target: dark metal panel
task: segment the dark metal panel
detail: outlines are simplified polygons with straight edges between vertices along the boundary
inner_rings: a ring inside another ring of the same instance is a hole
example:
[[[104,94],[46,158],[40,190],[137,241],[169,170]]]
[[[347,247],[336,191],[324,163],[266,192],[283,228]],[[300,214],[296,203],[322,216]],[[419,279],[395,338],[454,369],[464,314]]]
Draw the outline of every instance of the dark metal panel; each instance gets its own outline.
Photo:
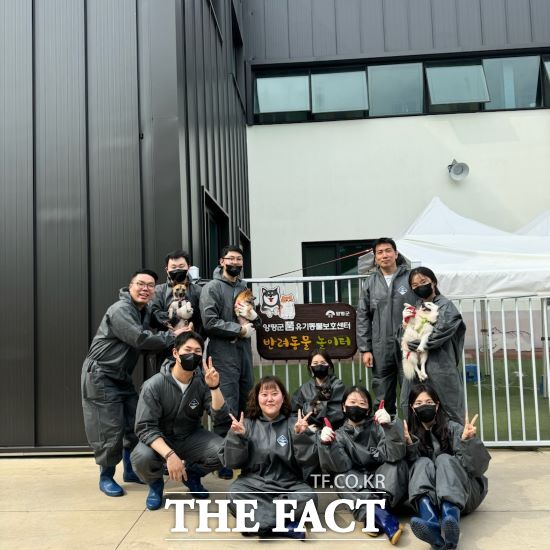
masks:
[[[506,0],[506,13],[507,25],[508,41],[510,45],[524,45],[532,42],[533,39],[531,31],[531,5],[530,0]],[[550,39],[550,33],[546,32],[546,40]]]
[[[337,55],[356,55],[360,50],[360,46],[361,40],[359,24],[360,20],[360,0],[335,0],[335,13],[336,27],[337,49]]]
[[[312,4],[313,47],[313,54],[316,57],[333,56],[337,55],[336,46],[335,9],[334,0],[315,0]],[[268,23],[266,18],[266,27]]]
[[[367,55],[380,53],[384,51],[384,18],[383,13],[382,0],[362,0],[360,13],[361,45],[361,52]]]
[[[19,0],[0,3],[0,264],[3,293],[2,302],[3,314],[0,318],[0,366],[4,374],[0,386],[0,446],[32,446],[34,442],[34,340],[35,334],[33,252],[33,115],[32,0]]]
[[[301,58],[313,56],[313,34],[311,18],[311,4],[313,0],[291,0],[288,5],[289,13],[288,17],[289,31],[289,54],[290,58]]]
[[[532,13],[531,17],[532,23],[532,30],[533,42],[536,43],[548,45],[550,42],[550,2],[547,0],[531,0],[531,7]]]
[[[285,59],[289,57],[289,47],[288,0],[266,0],[264,5],[266,26],[265,29],[265,55],[266,59]]]
[[[139,156],[136,13],[135,0],[87,0],[88,48],[89,191],[90,233],[90,270],[92,293],[92,333],[95,331],[107,307],[119,298],[117,289],[127,284],[130,273],[142,264],[142,228]]]
[[[459,45],[466,49],[475,49],[482,46],[481,19],[480,5],[479,0],[456,0],[457,4],[457,13],[458,39]]]
[[[409,42],[411,50],[416,51],[425,51],[433,48],[432,16],[431,7],[431,0],[409,0]]]
[[[457,21],[455,0],[432,0],[432,19],[434,42],[434,49],[449,49],[458,47]]]
[[[385,51],[405,51],[409,49],[408,24],[408,3],[397,0],[384,0],[383,6],[384,14]]]
[[[198,148],[200,164],[199,183],[207,189],[209,188],[207,150],[207,104],[206,97],[205,46],[203,10],[211,8],[205,6],[204,0],[193,0],[194,7],[195,25],[196,30],[195,37],[195,43],[191,46],[196,49],[196,89],[198,120],[197,127]]]
[[[265,60],[265,32],[266,24],[265,19],[264,4],[263,0],[246,0],[244,11],[244,28],[246,47],[246,59]]]
[[[143,197],[144,263],[157,271],[162,267],[165,253],[181,245],[182,212],[187,210],[186,195],[182,196],[180,182],[177,68],[176,26],[182,23],[176,17],[175,2],[157,2],[153,0],[138,0],[138,41],[140,130],[142,137],[140,141],[141,174]]]
[[[37,337],[36,402],[36,446],[86,445],[81,412],[79,367],[87,351],[88,335],[87,187],[86,176],[85,63],[84,0],[45,0],[35,3],[35,81],[36,229],[36,316],[38,327]]]
[[[212,40],[215,30],[210,7],[209,2],[203,2],[202,12],[204,68],[205,98],[205,140],[207,167],[206,188],[217,200],[216,185],[216,181],[214,167],[214,157],[213,128],[214,124],[213,115],[213,51]]]
[[[505,4],[505,0],[481,0],[481,6],[482,28],[483,44],[486,46],[493,46],[497,47],[506,45],[507,41],[506,19]]]

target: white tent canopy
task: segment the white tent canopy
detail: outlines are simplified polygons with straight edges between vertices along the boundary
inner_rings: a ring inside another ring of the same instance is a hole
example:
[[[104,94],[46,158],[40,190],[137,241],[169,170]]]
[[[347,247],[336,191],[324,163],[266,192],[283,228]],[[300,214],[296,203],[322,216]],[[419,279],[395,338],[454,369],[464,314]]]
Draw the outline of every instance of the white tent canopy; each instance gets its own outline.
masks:
[[[438,278],[442,294],[453,297],[481,296],[494,297],[501,296],[550,295],[550,237],[511,234],[459,215],[451,210],[438,198],[434,199],[407,230],[404,236],[396,241],[399,252],[407,258],[413,266],[421,265],[431,268]]]

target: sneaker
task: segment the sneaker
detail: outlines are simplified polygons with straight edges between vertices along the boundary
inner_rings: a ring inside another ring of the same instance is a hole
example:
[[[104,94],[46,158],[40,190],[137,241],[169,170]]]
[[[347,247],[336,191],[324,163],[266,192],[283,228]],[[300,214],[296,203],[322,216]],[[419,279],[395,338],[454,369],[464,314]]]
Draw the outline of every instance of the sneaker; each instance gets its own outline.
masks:
[[[220,479],[229,480],[233,479],[233,470],[229,468],[225,467],[223,467],[218,470],[218,476]]]
[[[205,499],[209,497],[209,493],[207,489],[202,485],[201,481],[201,477],[195,473],[188,472],[187,477],[188,477],[187,481],[183,480],[183,484],[188,487],[190,494],[194,497],[200,499]]]

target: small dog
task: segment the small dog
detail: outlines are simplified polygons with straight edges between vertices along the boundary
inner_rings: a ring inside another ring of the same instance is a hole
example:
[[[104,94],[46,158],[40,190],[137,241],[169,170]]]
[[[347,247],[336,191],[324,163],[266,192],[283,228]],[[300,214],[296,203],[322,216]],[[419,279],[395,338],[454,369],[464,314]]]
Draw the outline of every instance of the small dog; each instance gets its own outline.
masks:
[[[425,302],[418,309],[406,303],[403,312],[403,325],[405,329],[401,342],[401,347],[403,354],[403,371],[407,379],[413,380],[416,374],[421,382],[425,381],[428,377],[425,367],[428,356],[428,352],[424,349],[428,339],[432,332],[438,316],[438,306],[431,302]],[[409,350],[408,343],[414,340],[420,340],[420,343],[416,351]]]
[[[168,308],[168,323],[171,328],[175,330],[180,328],[189,326],[190,324],[189,320],[193,314],[193,307],[186,297],[187,283],[179,283],[174,286],[172,291],[173,299]]]
[[[240,324],[243,325],[250,323],[251,321],[246,317],[239,315],[238,309],[244,305],[246,308],[246,313],[247,313],[255,308],[254,304],[255,298],[253,295],[251,290],[247,288],[239,293],[235,299],[234,304],[234,311],[237,318]]]

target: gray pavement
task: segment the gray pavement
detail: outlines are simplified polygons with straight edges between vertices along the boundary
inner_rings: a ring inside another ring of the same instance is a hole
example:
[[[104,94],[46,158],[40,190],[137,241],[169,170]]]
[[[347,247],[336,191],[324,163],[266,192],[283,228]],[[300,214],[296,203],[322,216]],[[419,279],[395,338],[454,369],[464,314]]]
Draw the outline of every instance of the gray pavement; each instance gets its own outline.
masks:
[[[152,512],[145,509],[146,487],[134,484],[122,484],[128,493],[121,498],[108,498],[97,489],[98,469],[91,457],[50,457],[46,458],[0,458],[1,495],[0,502],[0,550],[51,549],[55,550],[72,549],[166,549],[187,548],[201,550],[222,545],[224,549],[282,548],[290,544],[298,547],[305,544],[297,541],[260,541],[256,538],[247,538],[235,533],[195,533],[199,517],[196,509],[186,512],[187,533],[171,533],[176,521],[173,509]],[[492,450],[493,457],[488,474],[490,486],[488,497],[477,511],[463,519],[460,548],[466,550],[550,549],[550,452]],[[374,538],[363,535],[358,525],[354,532],[343,535],[332,533],[309,533],[306,545],[317,550],[390,548],[390,544],[384,535]],[[405,532],[396,547],[411,550],[428,550],[428,545],[416,539],[410,530],[407,517],[403,517]],[[220,491],[211,498],[221,499],[229,483],[210,475],[205,478],[205,485],[212,491]],[[337,519],[344,525],[352,520],[350,513],[339,512]],[[321,511],[333,499],[332,495],[320,495]],[[185,487],[169,481],[166,491],[184,491]],[[121,482],[121,465],[115,478]],[[234,519],[229,518],[229,527],[234,526]],[[182,493],[174,498],[188,498]]]

